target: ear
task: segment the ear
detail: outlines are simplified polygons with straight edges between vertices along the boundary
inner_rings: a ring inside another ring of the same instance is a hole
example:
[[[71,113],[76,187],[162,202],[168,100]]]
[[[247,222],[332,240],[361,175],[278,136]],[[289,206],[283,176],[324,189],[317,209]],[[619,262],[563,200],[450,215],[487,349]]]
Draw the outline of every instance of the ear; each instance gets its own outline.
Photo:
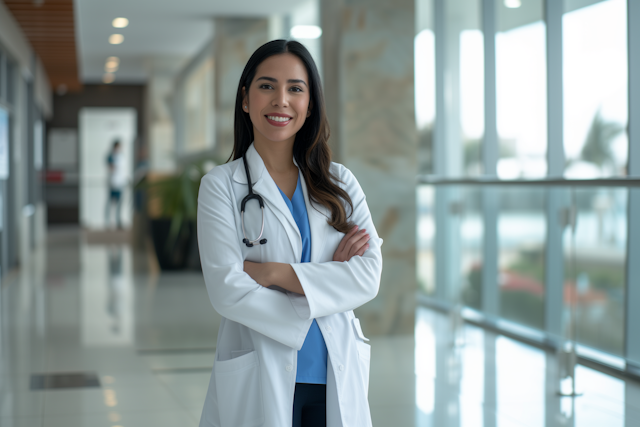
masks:
[[[310,101],[308,109],[306,114],[306,118],[310,117],[312,108],[313,106],[311,101]]]
[[[245,113],[248,113],[248,107],[245,111],[244,107],[245,105],[248,106],[248,94],[244,86],[242,88],[242,108]]]

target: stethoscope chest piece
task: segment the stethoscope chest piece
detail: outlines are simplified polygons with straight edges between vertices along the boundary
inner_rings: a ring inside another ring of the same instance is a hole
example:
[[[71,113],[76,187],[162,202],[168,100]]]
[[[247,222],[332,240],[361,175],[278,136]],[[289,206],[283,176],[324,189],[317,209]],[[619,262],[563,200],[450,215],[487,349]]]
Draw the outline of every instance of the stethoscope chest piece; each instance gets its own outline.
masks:
[[[246,159],[246,156],[242,156],[246,174],[249,194],[241,201],[241,222],[243,234],[243,238],[242,242],[248,247],[253,247],[256,243],[263,244],[267,244],[267,239],[262,237],[264,230],[264,199],[258,194],[253,193],[251,180],[249,170]],[[246,203],[253,199],[257,200],[261,209],[262,218],[261,223],[261,228],[259,236],[256,239],[252,240],[247,237],[244,221],[244,215]]]

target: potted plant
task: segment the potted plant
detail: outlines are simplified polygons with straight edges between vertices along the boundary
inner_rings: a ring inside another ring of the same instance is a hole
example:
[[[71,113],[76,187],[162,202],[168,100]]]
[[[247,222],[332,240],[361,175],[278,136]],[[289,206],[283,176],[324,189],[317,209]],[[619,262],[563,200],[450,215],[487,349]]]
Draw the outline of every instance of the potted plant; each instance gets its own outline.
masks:
[[[200,265],[197,241],[196,223],[197,205],[197,199],[201,178],[218,163],[210,158],[205,158],[185,164],[180,173],[168,176],[149,175],[138,184],[137,188],[146,191],[147,198],[147,211],[149,215],[150,233],[159,265],[162,270],[175,270],[189,268],[199,269]]]

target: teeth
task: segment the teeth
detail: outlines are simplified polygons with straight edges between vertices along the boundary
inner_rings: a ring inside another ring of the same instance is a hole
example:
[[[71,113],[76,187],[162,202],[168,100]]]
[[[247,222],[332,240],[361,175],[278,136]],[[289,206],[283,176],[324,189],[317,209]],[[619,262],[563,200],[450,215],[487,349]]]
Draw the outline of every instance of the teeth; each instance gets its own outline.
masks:
[[[285,122],[290,120],[290,118],[288,117],[269,116],[267,116],[270,120],[280,122]]]

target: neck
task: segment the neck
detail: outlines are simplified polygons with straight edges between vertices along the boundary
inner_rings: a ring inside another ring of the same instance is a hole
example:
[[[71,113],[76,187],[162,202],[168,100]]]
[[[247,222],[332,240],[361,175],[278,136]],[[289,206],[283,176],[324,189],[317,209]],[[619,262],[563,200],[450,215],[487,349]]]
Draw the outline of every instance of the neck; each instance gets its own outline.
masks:
[[[279,173],[285,173],[291,171],[295,166],[293,159],[293,145],[294,139],[278,142],[270,141],[266,141],[261,138],[255,138],[254,142],[254,146],[256,150],[261,157],[268,171]]]

